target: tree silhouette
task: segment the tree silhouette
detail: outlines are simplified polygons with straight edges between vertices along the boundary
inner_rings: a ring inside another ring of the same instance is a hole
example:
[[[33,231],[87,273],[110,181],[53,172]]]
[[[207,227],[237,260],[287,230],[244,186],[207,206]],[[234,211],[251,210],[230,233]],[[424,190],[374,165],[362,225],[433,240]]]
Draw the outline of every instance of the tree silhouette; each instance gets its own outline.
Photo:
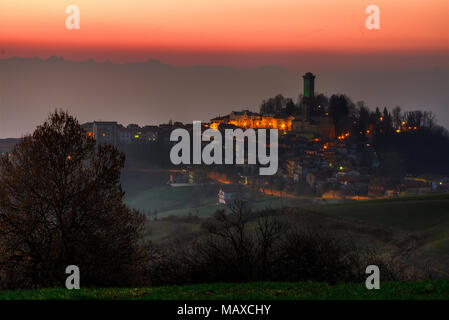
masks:
[[[76,265],[80,268],[83,285],[119,285],[134,282],[140,274],[139,263],[145,256],[140,240],[143,226],[143,215],[126,207],[122,202],[124,194],[119,181],[121,169],[124,165],[124,155],[111,145],[96,145],[95,141],[88,137],[75,118],[62,111],[55,111],[46,122],[37,128],[32,135],[24,136],[9,155],[3,155],[0,160],[0,287],[34,287],[63,285],[65,276],[65,268],[69,265]]]
[[[339,135],[342,133],[343,122],[349,113],[349,103],[347,98],[343,95],[332,95],[329,102],[329,113],[332,118],[334,122],[336,134]]]
[[[272,97],[267,100],[263,100],[260,107],[260,114],[280,114],[284,113],[287,115],[293,115],[297,110],[296,106],[291,98],[285,98],[283,95],[279,94],[274,97]]]

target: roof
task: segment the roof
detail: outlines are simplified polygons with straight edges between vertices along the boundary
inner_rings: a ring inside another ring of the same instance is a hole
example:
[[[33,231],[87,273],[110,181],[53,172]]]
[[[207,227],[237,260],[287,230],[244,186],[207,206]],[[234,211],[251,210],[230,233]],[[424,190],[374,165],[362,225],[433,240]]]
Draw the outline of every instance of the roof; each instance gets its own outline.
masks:
[[[151,125],[147,125],[143,127],[142,130],[143,131],[158,131],[159,129],[159,127],[157,126]]]
[[[99,124],[117,124],[117,122],[115,121],[95,121],[92,123]]]
[[[244,115],[255,116],[259,116],[259,114],[248,110],[243,110],[241,111],[232,111],[233,114],[238,115]]]
[[[222,116],[216,117],[210,120],[212,121],[216,120],[216,121],[220,120],[224,120],[230,117],[228,116],[230,115],[225,115],[227,116]]]
[[[117,125],[117,122],[115,121],[94,121],[93,124],[98,125]]]

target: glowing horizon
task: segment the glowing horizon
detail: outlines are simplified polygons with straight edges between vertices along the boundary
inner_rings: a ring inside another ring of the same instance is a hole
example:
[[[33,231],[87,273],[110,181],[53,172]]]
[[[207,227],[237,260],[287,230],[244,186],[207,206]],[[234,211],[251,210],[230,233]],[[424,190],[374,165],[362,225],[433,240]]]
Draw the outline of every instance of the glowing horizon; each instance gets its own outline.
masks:
[[[213,53],[264,53],[325,52],[373,54],[378,52],[397,53],[448,53],[448,21],[449,3],[445,0],[411,1],[399,0],[393,1],[383,0],[371,1],[349,0],[299,1],[288,0],[242,1],[234,0],[209,2],[200,0],[184,1],[180,0],[148,1],[130,0],[126,1],[86,0],[67,1],[53,0],[44,0],[37,3],[23,0],[3,0],[0,5],[0,48],[3,58],[16,55],[46,57],[50,55],[63,55],[72,59],[84,59],[88,53],[96,60],[132,61],[135,57],[147,52],[182,53],[208,52]],[[380,7],[380,30],[370,31],[365,28],[365,7],[373,3]],[[80,9],[80,30],[70,31],[65,28],[65,7],[75,3]],[[117,53],[129,54],[129,58],[118,58]]]

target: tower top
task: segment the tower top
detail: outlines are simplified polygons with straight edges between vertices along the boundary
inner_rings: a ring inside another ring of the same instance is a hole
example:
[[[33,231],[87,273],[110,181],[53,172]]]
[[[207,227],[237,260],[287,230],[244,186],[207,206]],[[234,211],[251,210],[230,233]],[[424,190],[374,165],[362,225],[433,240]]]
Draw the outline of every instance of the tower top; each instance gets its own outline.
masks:
[[[313,73],[309,72],[307,72],[304,76],[303,74],[304,84],[304,88],[303,86],[304,91],[303,92],[303,96],[306,98],[314,97],[314,84],[315,76]]]
[[[304,75],[303,76],[304,79],[308,78],[315,79],[315,75],[313,73],[309,72],[308,72]]]

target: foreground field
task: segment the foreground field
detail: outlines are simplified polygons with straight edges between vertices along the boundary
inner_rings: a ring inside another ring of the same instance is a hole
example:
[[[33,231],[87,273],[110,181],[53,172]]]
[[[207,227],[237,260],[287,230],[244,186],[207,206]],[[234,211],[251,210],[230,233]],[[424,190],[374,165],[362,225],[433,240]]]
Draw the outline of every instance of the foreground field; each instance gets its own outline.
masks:
[[[348,225],[347,229],[361,228],[362,225],[365,230],[365,234],[370,235],[372,241],[382,239],[384,243],[398,247],[401,252],[406,252],[412,261],[424,261],[432,268],[438,270],[439,276],[449,277],[448,269],[449,263],[449,194],[435,195],[366,201],[309,207],[313,212],[328,218],[332,218]],[[371,233],[366,231],[368,227],[372,229]],[[402,239],[398,240],[398,235],[403,235]]]
[[[306,204],[298,205],[282,202],[278,198],[278,203],[260,201],[254,206],[253,210],[283,206],[292,208],[287,216],[290,225],[300,226],[312,222],[325,231],[334,234],[338,237],[356,239],[355,243],[360,246],[373,248],[380,252],[398,258],[404,263],[425,273],[431,272],[433,276],[438,277],[449,278],[449,194],[434,195],[363,201],[356,201],[337,204],[315,205]],[[174,237],[193,235],[199,232],[202,220],[171,220],[147,221],[146,239],[158,243],[167,243]],[[187,214],[180,209],[175,209],[170,211],[161,212],[159,217],[163,218],[164,214],[185,218]],[[178,193],[181,199],[183,188],[172,188],[171,192]],[[214,205],[210,211],[225,207]],[[210,214],[198,214],[202,218],[206,217]],[[164,197],[158,196],[152,198],[158,198],[161,202]],[[187,187],[184,191],[194,192]],[[207,208],[203,205],[200,210]],[[157,192],[156,187],[152,192]]]
[[[69,291],[61,288],[37,290],[13,291],[6,291],[0,292],[0,300],[47,300],[62,299],[77,300],[81,299],[122,300],[226,300],[234,299],[239,300],[263,299],[284,300],[338,300],[342,299],[351,300],[393,300],[414,299],[425,300],[430,299],[449,300],[449,281],[445,280],[438,281],[412,282],[382,282],[380,290],[367,290],[363,284],[344,284],[330,285],[323,283],[306,282],[302,283],[277,283],[269,282],[234,284],[226,283],[146,288],[94,288]]]

